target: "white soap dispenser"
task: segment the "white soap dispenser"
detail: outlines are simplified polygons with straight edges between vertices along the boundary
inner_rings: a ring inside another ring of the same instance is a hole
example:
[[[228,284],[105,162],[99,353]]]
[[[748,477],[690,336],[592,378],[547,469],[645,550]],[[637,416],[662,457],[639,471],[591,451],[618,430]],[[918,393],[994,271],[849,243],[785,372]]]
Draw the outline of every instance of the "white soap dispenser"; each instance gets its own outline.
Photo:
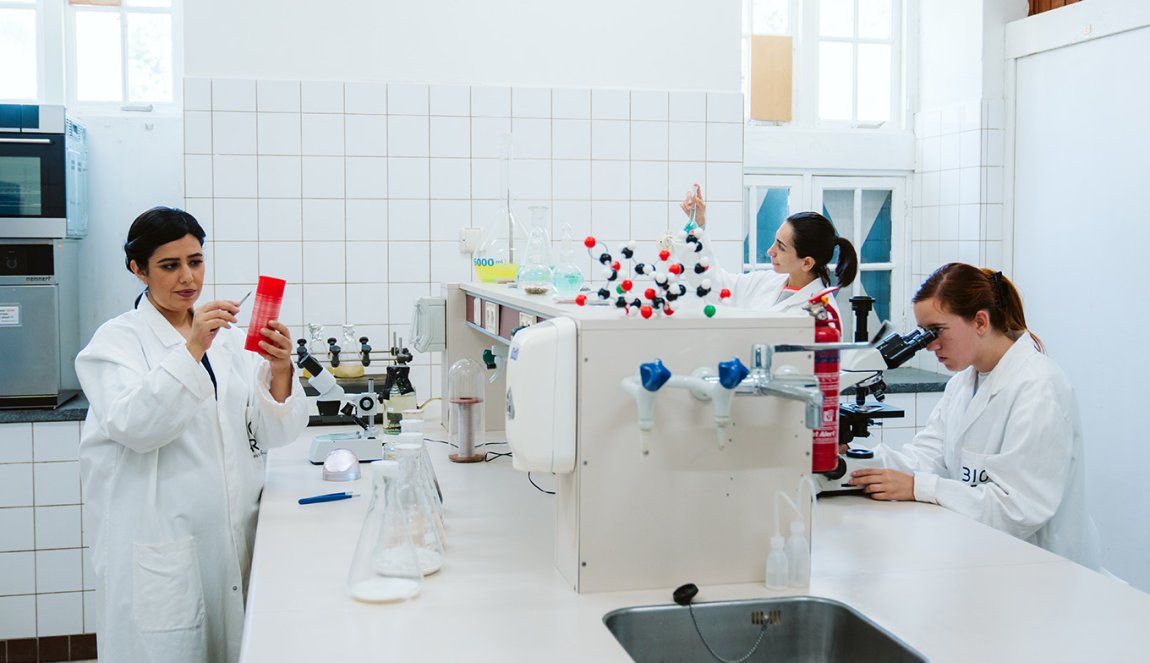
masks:
[[[791,587],[807,587],[810,582],[810,553],[808,541],[805,534],[805,526],[800,517],[790,523],[790,534],[786,541],[785,550],[788,563],[788,582]]]
[[[784,549],[785,541],[781,535],[775,534],[771,539],[771,549],[768,555],[766,565],[766,588],[771,589],[782,589],[786,588],[789,578],[788,562],[787,555]]]

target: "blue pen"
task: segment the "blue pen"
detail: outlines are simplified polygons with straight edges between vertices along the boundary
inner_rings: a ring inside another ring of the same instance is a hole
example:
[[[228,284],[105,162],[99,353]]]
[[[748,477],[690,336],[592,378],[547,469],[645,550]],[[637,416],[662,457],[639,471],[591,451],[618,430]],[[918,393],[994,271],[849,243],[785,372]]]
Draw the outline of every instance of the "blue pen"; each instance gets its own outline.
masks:
[[[323,502],[337,501],[340,500],[349,499],[357,495],[357,493],[343,492],[338,492],[336,493],[332,493],[308,497],[300,498],[297,502],[302,505]]]

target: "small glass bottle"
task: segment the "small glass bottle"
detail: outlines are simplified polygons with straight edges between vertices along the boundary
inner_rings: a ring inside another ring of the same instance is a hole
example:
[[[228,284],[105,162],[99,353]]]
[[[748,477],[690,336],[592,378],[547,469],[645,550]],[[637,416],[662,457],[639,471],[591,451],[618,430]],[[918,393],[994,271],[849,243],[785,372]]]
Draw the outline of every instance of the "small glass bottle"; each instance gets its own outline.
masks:
[[[563,230],[563,238],[558,253],[559,259],[552,271],[553,275],[552,281],[557,298],[571,298],[578,294],[584,284],[584,275],[582,270],[575,261],[574,243],[570,226],[565,224]]]
[[[348,590],[352,597],[361,601],[375,603],[401,601],[417,596],[421,590],[422,576],[419,560],[412,542],[406,512],[400,500],[401,476],[398,462],[384,460],[374,464],[373,493],[353,558],[348,578]]]
[[[406,511],[411,530],[412,542],[415,548],[421,571],[424,576],[430,575],[441,569],[443,563],[444,549],[441,533],[442,525],[434,506],[438,501],[421,467],[422,461],[421,457],[422,445],[404,442],[396,444],[396,451],[402,477],[402,487],[400,491],[400,501]]]

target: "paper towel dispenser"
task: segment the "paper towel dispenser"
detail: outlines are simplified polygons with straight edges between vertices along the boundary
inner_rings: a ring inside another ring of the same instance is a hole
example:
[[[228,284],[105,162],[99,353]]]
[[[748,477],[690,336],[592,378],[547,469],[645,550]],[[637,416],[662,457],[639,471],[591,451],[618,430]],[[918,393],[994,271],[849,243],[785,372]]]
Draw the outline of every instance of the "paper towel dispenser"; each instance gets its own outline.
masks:
[[[575,322],[566,316],[549,319],[518,331],[511,340],[506,371],[506,386],[505,432],[513,453],[513,465],[517,470],[568,473],[575,469],[576,443],[577,334]]]

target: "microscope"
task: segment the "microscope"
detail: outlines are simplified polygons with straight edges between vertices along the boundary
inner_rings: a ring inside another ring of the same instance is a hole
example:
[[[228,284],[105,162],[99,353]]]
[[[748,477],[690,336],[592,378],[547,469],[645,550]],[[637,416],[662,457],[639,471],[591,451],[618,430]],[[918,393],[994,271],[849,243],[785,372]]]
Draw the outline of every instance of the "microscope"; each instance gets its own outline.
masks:
[[[374,389],[374,380],[369,378],[366,392],[348,395],[337,382],[335,376],[324,368],[306,349],[304,343],[297,348],[297,365],[311,373],[308,384],[318,391],[317,408],[322,416],[341,414],[351,418],[362,430],[351,433],[338,433],[315,436],[310,446],[308,457],[312,464],[322,464],[330,452],[339,448],[351,450],[361,462],[380,460],[384,457],[381,435],[374,423],[375,416],[382,411],[383,402]]]
[[[870,425],[881,425],[881,419],[904,417],[906,412],[882,402],[888,389],[883,379],[883,370],[899,367],[937,338],[937,332],[918,327],[903,336],[893,331],[881,339],[871,348],[854,352],[844,357],[840,387],[855,386],[854,403],[841,403],[839,445],[848,444],[856,438],[870,437]],[[835,470],[815,474],[814,478],[821,494],[861,490],[847,483],[852,470],[876,466],[873,452],[868,449],[850,449],[840,456]],[[865,342],[868,335],[867,320],[874,302],[873,298],[864,295],[850,298],[855,321],[854,341]],[[868,394],[874,397],[874,403],[867,403]]]
[[[404,410],[417,408],[418,404],[415,389],[410,379],[410,362],[415,358],[399,336],[393,332],[392,345],[389,351],[392,357],[392,365],[387,366],[385,380],[383,387],[383,397],[387,402],[387,415],[385,419],[385,427],[389,430],[399,430]],[[369,352],[371,347],[366,345],[366,337],[363,342]]]

